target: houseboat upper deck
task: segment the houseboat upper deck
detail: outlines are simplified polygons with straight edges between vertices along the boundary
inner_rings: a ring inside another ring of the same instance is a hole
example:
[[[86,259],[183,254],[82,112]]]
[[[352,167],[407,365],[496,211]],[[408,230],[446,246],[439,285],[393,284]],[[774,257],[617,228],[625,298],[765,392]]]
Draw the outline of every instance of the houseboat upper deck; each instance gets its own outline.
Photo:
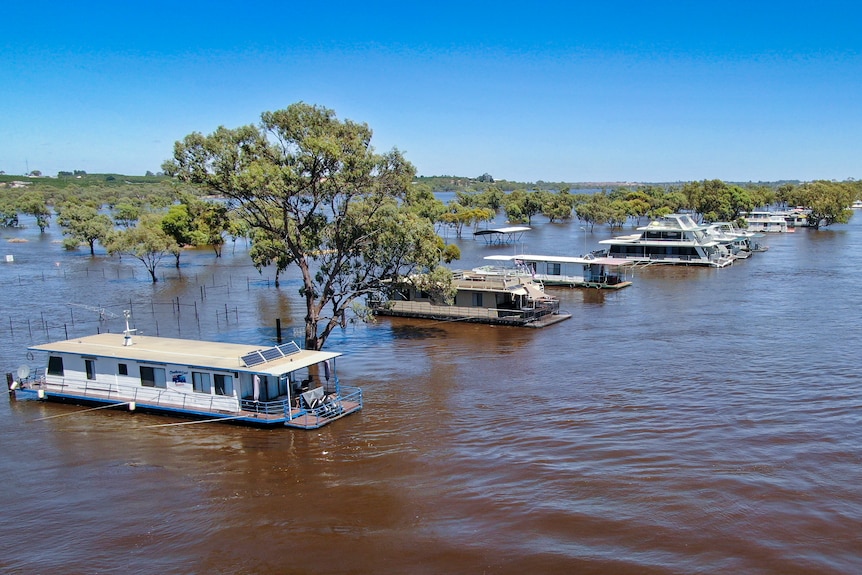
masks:
[[[359,388],[340,385],[335,369],[336,352],[303,350],[292,342],[268,348],[252,345],[136,335],[133,339],[128,330],[125,334],[105,333],[33,346],[28,349],[47,355],[46,368],[11,384],[15,396],[76,403],[123,407],[216,421],[228,421],[264,427],[283,426],[309,429],[317,428],[362,408],[362,394]]]

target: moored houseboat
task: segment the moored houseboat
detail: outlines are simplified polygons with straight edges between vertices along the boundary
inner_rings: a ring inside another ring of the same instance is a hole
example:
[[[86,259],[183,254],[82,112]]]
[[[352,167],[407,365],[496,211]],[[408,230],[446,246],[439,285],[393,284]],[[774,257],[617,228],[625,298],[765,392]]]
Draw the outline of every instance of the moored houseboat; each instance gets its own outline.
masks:
[[[590,254],[586,256],[564,256],[521,254],[517,255],[488,255],[484,259],[493,263],[475,268],[473,271],[492,275],[512,275],[528,277],[545,285],[552,285],[574,287],[585,287],[605,289],[620,289],[632,285],[631,281],[626,279],[624,269],[632,264],[630,260],[619,258],[603,257]]]
[[[781,233],[788,232],[790,228],[785,213],[765,211],[753,211],[742,216],[745,221],[748,230],[754,232]]]
[[[124,334],[104,333],[33,346],[28,350],[48,356],[45,368],[10,384],[16,398],[26,398],[139,410],[212,421],[222,421],[264,427],[283,426],[306,429],[318,428],[362,408],[362,393],[360,388],[341,385],[335,370],[336,352],[305,350],[290,342],[272,347],[136,335],[133,339],[128,329]]]
[[[458,321],[538,328],[569,319],[571,315],[560,312],[559,299],[544,292],[543,286],[527,277],[508,275],[499,275],[470,271],[456,271],[452,280],[457,292],[452,303],[441,302],[433,295],[415,286],[409,277],[388,284],[385,290],[368,299],[369,308],[377,315],[420,318],[450,321]]]
[[[696,223],[690,215],[677,213],[658,218],[646,226],[637,228],[639,233],[602,240],[598,243],[609,246],[605,256],[625,259],[640,264],[656,264],[701,265],[715,267],[724,267],[732,264],[734,258],[725,244],[711,237],[708,232],[707,226]]]
[[[741,229],[732,222],[714,222],[707,225],[707,233],[714,239],[726,245],[734,259],[745,259],[751,256],[755,252],[761,252],[766,251],[768,247],[755,240],[756,238],[763,237],[765,234]]]

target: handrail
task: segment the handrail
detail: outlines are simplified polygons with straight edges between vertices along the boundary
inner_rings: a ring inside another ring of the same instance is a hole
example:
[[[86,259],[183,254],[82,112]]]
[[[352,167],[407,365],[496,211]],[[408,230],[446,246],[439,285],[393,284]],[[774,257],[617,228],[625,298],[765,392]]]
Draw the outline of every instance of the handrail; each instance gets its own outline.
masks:
[[[168,405],[182,409],[194,409],[210,411],[222,410],[237,411],[238,403],[234,396],[199,393],[187,393],[165,388],[147,387],[93,380],[83,380],[72,378],[64,378],[59,382],[49,382],[44,377],[39,380],[40,385],[48,390],[58,387],[61,393],[79,393],[86,397],[125,399],[131,398],[135,402],[152,404],[158,406]]]

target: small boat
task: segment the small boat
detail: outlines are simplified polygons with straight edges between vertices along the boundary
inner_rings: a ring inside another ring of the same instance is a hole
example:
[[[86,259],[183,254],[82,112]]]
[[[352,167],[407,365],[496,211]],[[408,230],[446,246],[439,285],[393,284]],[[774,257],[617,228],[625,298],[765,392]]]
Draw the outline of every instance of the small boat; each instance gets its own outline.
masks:
[[[127,325],[125,333],[104,333],[33,346],[28,350],[47,355],[46,367],[33,375],[19,372],[19,380],[8,382],[15,397],[146,411],[217,422],[228,422],[264,427],[317,428],[362,409],[362,393],[360,388],[341,385],[335,372],[335,360],[341,353],[300,349],[293,341],[267,348],[251,345],[136,335],[133,339]]]
[[[575,287],[587,287],[605,289],[619,289],[629,286],[633,283],[625,279],[623,267],[633,265],[630,260],[619,258],[603,257],[592,254],[585,256],[562,256],[522,254],[518,255],[488,255],[484,259],[495,263],[474,268],[474,272],[496,275],[513,275],[530,278],[545,285],[553,285]]]

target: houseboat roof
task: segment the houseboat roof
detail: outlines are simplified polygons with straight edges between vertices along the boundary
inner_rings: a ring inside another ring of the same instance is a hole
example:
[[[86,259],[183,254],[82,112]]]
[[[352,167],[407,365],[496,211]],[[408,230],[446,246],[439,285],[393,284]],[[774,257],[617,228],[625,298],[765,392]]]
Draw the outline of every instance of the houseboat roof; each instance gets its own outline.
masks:
[[[526,226],[513,226],[509,227],[495,228],[481,230],[474,232],[474,237],[484,237],[487,243],[492,244],[499,244],[510,243],[514,241],[519,241],[524,232],[531,230],[531,228]]]
[[[697,223],[689,214],[681,213],[674,213],[663,216],[651,221],[647,226],[637,227],[638,230],[668,229],[691,230],[704,230],[706,226]]]
[[[513,227],[494,228],[483,230],[481,230],[474,232],[474,235],[479,236],[493,234],[509,234],[528,231],[532,228],[524,226],[511,226]]]
[[[211,368],[219,370],[255,373],[277,376],[340,356],[341,353],[299,349],[292,345],[264,348],[254,345],[137,335],[133,336],[130,345],[125,345],[124,333],[103,333],[68,340],[31,346],[30,350],[54,353],[65,353],[99,357],[106,357],[146,363],[169,363]]]

